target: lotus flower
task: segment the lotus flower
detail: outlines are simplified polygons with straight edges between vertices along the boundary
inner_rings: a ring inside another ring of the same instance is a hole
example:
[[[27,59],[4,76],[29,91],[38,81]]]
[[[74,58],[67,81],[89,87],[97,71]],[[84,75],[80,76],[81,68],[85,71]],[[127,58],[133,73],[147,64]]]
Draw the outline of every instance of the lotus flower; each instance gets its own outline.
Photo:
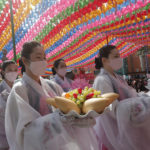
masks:
[[[72,82],[72,89],[80,88],[84,89],[85,86],[86,88],[86,86],[90,88],[91,87],[91,83],[90,85],[87,80],[78,78],[76,79]]]

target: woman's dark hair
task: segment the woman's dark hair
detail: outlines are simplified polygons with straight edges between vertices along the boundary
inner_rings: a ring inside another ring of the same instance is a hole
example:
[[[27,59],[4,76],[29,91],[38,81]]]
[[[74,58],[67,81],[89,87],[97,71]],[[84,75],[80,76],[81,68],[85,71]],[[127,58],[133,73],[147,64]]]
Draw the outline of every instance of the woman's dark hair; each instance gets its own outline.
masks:
[[[33,49],[37,47],[37,46],[41,46],[41,44],[39,42],[35,41],[32,41],[24,43],[22,49],[21,53],[21,57],[25,57],[26,59],[30,59],[30,56],[33,51]],[[21,70],[22,75],[24,71],[25,73],[25,67],[23,62],[21,58],[19,61],[20,68],[21,67],[22,67]]]
[[[11,64],[17,64],[13,61],[11,60],[7,60],[3,62],[1,66],[1,71],[2,69],[1,76],[2,74],[2,79],[5,79],[3,72],[3,70],[4,72],[6,68]]]
[[[55,68],[59,68],[58,67],[61,61],[65,61],[63,59],[59,59],[55,61],[53,65],[52,72],[54,76],[56,73]]]
[[[112,45],[105,45],[107,46],[103,46],[103,47],[99,49],[99,55],[96,59],[95,57],[95,68],[98,69],[99,69],[103,67],[102,58],[108,58],[110,53],[111,53],[112,50],[116,48],[116,46]]]

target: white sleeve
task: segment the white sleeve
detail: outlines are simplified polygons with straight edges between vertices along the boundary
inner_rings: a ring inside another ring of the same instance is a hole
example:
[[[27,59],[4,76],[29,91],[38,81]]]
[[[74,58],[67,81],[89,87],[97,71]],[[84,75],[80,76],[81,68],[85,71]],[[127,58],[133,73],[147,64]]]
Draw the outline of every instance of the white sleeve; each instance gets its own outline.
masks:
[[[122,143],[125,148],[126,146],[126,149],[131,149],[131,145],[132,145],[132,149],[137,150],[147,150],[149,149],[148,144],[149,146],[150,136],[150,128],[149,130],[150,122],[150,118],[149,120],[150,112],[150,97],[137,97],[135,98],[131,98],[120,102],[116,110],[117,121],[119,132],[120,143]]]
[[[60,86],[56,83],[55,82],[55,86],[59,94],[60,97],[64,91],[63,90],[61,86]]]
[[[21,83],[23,82],[18,82],[18,84],[17,82],[13,88],[14,90],[15,88],[15,92],[24,100],[28,103],[29,103],[29,99],[28,98],[26,86],[23,84]]]
[[[11,150],[34,150],[32,149],[40,150],[44,150],[48,149],[45,147],[50,146],[52,149],[59,150],[58,147],[60,148],[60,147],[59,143],[57,148],[57,146],[59,130],[64,131],[64,130],[58,117],[53,114],[55,113],[49,114],[46,116],[42,116],[33,108],[28,104],[28,100],[27,93],[24,88],[24,85],[23,85],[19,83],[18,85],[13,88],[11,92],[7,102],[6,113],[5,124],[6,134],[8,141]]]
[[[1,95],[0,93],[0,150],[3,149],[7,148],[6,149],[9,147],[7,141],[5,131],[4,121],[5,117],[5,102],[6,102]]]
[[[79,150],[83,149],[90,150],[95,149],[93,150],[98,150],[97,146],[96,145],[97,141],[93,134],[92,130],[88,128],[71,127],[71,126],[67,124],[65,125],[61,123],[60,117],[58,113],[53,113],[43,116],[42,116],[35,110],[23,99],[15,92],[15,89],[13,89],[8,99],[6,110],[5,128],[8,141],[11,150],[45,150],[49,149],[56,150],[71,150],[69,149],[75,150]],[[87,140],[89,141],[87,144]]]
[[[94,89],[99,90],[100,90],[102,94],[112,92],[114,92],[111,82],[112,81],[108,80],[110,79],[105,76],[98,76],[95,80],[93,86]]]
[[[18,91],[19,87],[18,88],[14,87],[11,92],[8,98],[6,107],[5,122],[5,127],[7,139],[11,150],[18,150],[22,149],[23,150],[22,145],[23,145],[24,137],[24,130],[25,126],[40,116],[40,114],[36,111],[29,105],[27,101],[29,99],[23,99],[26,98],[26,94],[25,90],[22,89],[24,91],[20,92]],[[25,97],[20,97],[23,96]],[[21,90],[21,88],[19,89]]]
[[[24,134],[25,138],[24,142],[25,148],[23,149],[28,150],[46,150],[48,149],[55,150],[98,150],[98,147],[97,140],[93,131],[91,128],[82,128],[74,126],[71,126],[67,124],[62,124],[61,120],[60,122],[60,117],[58,113],[52,113],[54,114],[44,116],[37,119],[32,122],[32,124],[28,125],[24,130]]]
[[[93,86],[94,89],[99,90],[100,90],[102,94],[107,93],[114,92],[111,81],[105,76],[101,76],[99,75],[95,80]],[[110,115],[113,117],[115,117],[116,113],[116,107],[118,104],[118,100],[116,100],[106,108],[105,111],[110,112]]]
[[[64,91],[63,90],[61,87],[62,86],[59,86],[56,82],[52,81],[47,81],[50,82],[52,84],[57,92],[57,94],[56,92],[57,96],[61,96]]]
[[[48,148],[46,147],[51,147],[52,149],[59,150],[57,146],[59,130],[64,131],[64,130],[58,117],[56,119],[53,114],[53,113],[46,116],[42,116],[36,111],[21,97],[15,91],[19,89],[18,88],[14,88],[16,89],[13,89],[8,99],[7,107],[6,108],[6,112],[5,125],[6,133],[9,145],[11,150],[42,150],[40,149],[45,150]],[[60,149],[60,145],[58,144],[58,145]]]
[[[59,115],[58,117],[57,114],[52,113],[54,114],[51,114],[44,116],[32,121],[32,123],[25,127],[24,130],[24,150],[44,150],[48,149],[48,147],[53,150],[60,150],[60,147],[62,147],[70,143],[69,139],[66,138],[69,136],[66,132],[66,131],[63,127],[59,119]],[[71,147],[65,149],[68,150],[71,149]]]
[[[146,96],[146,97],[144,96],[140,97],[139,97],[127,99],[125,101],[121,101],[118,106],[117,111],[117,115],[118,115],[120,119],[124,119],[125,122],[125,119],[123,118],[129,119],[127,120],[131,122],[130,123],[136,124],[140,124],[144,122],[148,122],[150,123],[149,117],[150,111],[150,97]]]

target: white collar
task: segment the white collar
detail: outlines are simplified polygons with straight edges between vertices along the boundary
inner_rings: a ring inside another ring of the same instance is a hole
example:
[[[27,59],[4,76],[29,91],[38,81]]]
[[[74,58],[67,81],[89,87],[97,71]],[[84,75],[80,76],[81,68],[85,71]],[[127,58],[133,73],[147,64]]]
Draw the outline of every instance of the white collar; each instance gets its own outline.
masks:
[[[5,80],[4,81],[3,79],[2,84],[4,84],[4,85],[7,89],[9,93],[11,91],[11,87],[9,86]]]
[[[115,79],[117,79],[115,77],[111,75],[108,71],[103,68],[101,68],[100,71],[100,75],[107,74]],[[114,71],[115,76],[118,77],[118,76]]]
[[[41,85],[34,80],[25,73],[23,75],[23,79],[22,77],[23,81],[24,81],[28,84],[34,89],[42,96],[49,96],[46,91],[45,88],[45,83],[44,85],[45,81],[41,76],[40,79]]]
[[[104,74],[109,74],[109,72],[103,68],[101,68],[100,71],[99,75],[100,73],[101,75]]]
[[[64,80],[58,75],[56,73],[55,78],[61,81],[62,82],[68,82],[67,78],[65,77],[64,76]]]

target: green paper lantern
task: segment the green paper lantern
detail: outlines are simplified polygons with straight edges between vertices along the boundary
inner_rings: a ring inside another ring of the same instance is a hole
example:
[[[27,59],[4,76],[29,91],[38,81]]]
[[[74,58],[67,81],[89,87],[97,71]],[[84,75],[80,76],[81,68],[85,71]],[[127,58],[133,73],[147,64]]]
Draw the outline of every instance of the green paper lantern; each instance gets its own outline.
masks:
[[[73,4],[72,6],[71,4],[70,9],[71,14],[74,13]]]
[[[79,1],[79,8],[81,9],[85,6],[83,1]]]
[[[130,13],[129,12],[126,16],[128,19],[130,17]]]
[[[77,1],[74,5],[74,11],[77,11],[79,6],[79,3]]]
[[[90,0],[84,0],[85,5],[88,5],[89,1]]]
[[[112,24],[115,22],[113,21],[109,22]]]
[[[116,17],[116,21],[119,21],[121,19],[117,18]],[[123,17],[123,16],[122,15],[122,17]]]
[[[139,13],[142,11],[142,8],[141,8],[136,11]]]
[[[124,18],[124,16],[121,16],[122,21]]]
[[[148,4],[146,7],[145,5],[145,10],[148,10],[149,8]]]
[[[70,14],[70,10],[68,6],[67,9],[65,11],[65,17],[66,17],[70,16],[71,12]]]
[[[150,7],[150,3],[148,3],[147,6]]]

